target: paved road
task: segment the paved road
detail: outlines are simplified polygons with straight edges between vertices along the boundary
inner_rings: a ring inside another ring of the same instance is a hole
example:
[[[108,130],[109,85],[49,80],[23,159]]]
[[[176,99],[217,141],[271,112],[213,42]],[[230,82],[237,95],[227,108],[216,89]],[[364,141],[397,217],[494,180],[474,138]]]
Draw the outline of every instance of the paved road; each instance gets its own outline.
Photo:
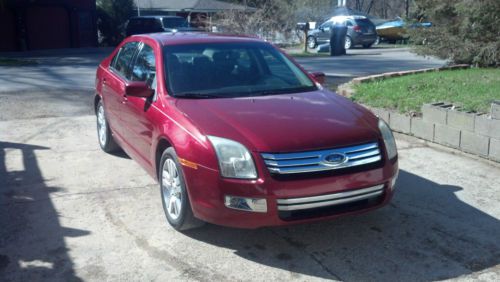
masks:
[[[441,67],[447,62],[431,57],[426,57],[418,56],[412,53],[406,48],[372,48],[370,49],[354,49],[348,50],[347,56],[331,57],[298,58],[297,61],[309,71],[318,71],[325,72],[329,78],[330,83],[336,85],[346,82],[356,77],[378,74],[388,72],[412,70],[419,69]]]
[[[15,91],[22,92],[36,90],[70,89],[75,90],[90,90],[94,88],[96,69],[100,61],[113,51],[109,48],[89,48],[87,49],[74,49],[54,50],[20,53],[0,53],[0,57],[9,57],[23,60],[36,61],[37,65],[13,66],[0,66],[0,92],[11,92]]]

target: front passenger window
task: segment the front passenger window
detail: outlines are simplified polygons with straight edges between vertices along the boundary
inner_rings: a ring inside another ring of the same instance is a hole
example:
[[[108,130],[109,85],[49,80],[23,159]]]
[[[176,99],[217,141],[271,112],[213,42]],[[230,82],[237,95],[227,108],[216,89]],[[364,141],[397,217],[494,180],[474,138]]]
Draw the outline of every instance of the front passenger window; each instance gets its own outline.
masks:
[[[155,56],[153,48],[147,45],[144,45],[137,57],[134,65],[132,69],[132,73],[131,78],[134,81],[143,81],[147,83],[151,88],[156,76],[156,71]]]
[[[126,44],[121,48],[119,52],[113,60],[111,66],[113,68],[120,74],[124,77],[128,77],[129,73],[130,73],[129,66],[130,63],[135,53],[136,49],[138,45],[138,42],[131,42]]]

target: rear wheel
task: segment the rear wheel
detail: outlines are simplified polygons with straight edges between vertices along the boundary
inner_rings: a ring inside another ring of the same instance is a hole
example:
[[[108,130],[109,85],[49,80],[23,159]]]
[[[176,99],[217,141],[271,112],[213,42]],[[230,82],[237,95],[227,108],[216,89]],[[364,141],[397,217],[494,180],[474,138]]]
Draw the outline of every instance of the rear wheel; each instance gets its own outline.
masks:
[[[159,177],[162,203],[165,215],[170,225],[175,229],[179,231],[187,230],[201,226],[203,222],[194,217],[187,191],[182,170],[175,151],[171,146],[163,152],[160,162],[161,163]]]
[[[118,144],[114,140],[109,127],[106,116],[104,108],[102,101],[99,101],[96,109],[97,123],[97,132],[98,136],[99,144],[102,150],[108,153],[116,152],[119,148]]]
[[[352,42],[352,41],[351,37],[347,36],[346,35],[345,42],[345,49],[348,50],[346,49],[351,49],[353,47]]]

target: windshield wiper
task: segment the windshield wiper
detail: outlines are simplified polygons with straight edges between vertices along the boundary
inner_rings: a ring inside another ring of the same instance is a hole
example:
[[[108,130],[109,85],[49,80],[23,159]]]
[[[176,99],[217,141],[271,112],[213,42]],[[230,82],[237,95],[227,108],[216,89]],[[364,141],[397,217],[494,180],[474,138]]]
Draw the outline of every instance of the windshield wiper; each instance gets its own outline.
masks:
[[[213,94],[195,93],[191,93],[187,92],[189,93],[184,93],[176,94],[173,96],[180,98],[221,98],[222,96],[215,95]]]
[[[253,94],[261,96],[269,95],[286,94],[296,93],[303,92],[313,91],[315,90],[314,86],[310,87],[308,86],[306,87],[289,88],[277,89],[270,90],[258,91],[255,92],[251,94]]]

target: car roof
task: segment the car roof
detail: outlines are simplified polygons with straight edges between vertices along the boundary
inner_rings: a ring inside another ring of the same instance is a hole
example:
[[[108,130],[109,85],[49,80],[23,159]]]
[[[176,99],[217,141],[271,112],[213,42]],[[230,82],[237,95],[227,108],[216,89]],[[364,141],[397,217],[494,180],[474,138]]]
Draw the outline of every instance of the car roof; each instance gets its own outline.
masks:
[[[367,17],[359,15],[348,15],[346,16],[334,16],[332,17],[327,21],[336,22],[342,21],[350,19],[351,20],[364,19],[368,19]]]
[[[158,42],[163,46],[170,45],[192,44],[201,43],[226,43],[230,42],[235,43],[263,42],[265,41],[254,36],[239,35],[225,34],[220,33],[198,32],[166,32],[162,33],[155,33],[136,35],[131,36],[131,38],[136,38],[140,39],[145,37],[150,38]]]

